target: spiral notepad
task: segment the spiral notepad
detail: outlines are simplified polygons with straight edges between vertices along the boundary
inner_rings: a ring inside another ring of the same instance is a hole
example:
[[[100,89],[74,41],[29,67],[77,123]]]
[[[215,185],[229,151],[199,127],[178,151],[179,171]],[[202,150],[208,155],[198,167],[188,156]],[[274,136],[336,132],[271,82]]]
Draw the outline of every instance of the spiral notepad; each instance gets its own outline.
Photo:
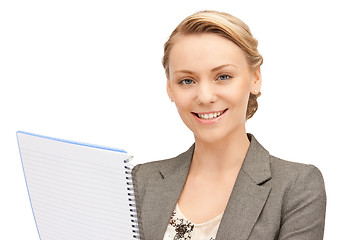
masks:
[[[18,141],[22,164],[34,217],[39,235],[41,240],[50,240],[54,239],[61,240],[116,240],[139,239],[139,233],[137,223],[135,200],[132,186],[130,156],[123,150],[52,138],[24,132],[17,132]]]

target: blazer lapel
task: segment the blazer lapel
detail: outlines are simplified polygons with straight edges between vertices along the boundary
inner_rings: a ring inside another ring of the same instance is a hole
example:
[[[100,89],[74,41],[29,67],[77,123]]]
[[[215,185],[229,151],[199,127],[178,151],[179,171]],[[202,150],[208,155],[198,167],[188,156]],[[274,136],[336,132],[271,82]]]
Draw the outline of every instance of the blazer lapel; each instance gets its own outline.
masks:
[[[236,239],[243,240],[248,239],[252,229],[256,222],[265,204],[271,189],[260,185],[271,178],[269,155],[268,151],[260,145],[253,135],[248,134],[251,143],[237,178],[219,227],[216,237],[216,239]]]
[[[191,161],[194,149],[194,144],[185,152],[174,159],[173,158],[172,164],[163,165],[159,173],[162,178],[153,182],[149,182],[147,186],[143,204],[143,214],[148,217],[143,219],[144,239],[163,239],[167,227],[170,220],[170,218],[182,191],[184,185],[188,174]]]

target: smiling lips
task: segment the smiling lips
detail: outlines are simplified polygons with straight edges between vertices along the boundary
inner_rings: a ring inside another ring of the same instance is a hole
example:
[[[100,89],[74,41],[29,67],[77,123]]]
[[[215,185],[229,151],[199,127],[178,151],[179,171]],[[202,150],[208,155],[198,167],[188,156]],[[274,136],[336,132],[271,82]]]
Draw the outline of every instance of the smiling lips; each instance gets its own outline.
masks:
[[[202,123],[209,124],[214,123],[219,121],[221,117],[228,109],[225,109],[221,111],[210,112],[202,113],[198,113],[192,112],[192,113],[196,118],[196,119]]]

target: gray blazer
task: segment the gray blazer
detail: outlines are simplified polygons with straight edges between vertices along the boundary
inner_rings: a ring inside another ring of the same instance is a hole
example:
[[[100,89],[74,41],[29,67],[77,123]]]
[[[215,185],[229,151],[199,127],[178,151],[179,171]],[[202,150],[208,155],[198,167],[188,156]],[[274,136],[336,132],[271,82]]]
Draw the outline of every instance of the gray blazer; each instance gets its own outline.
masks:
[[[274,157],[257,141],[253,135],[248,133],[248,137],[250,141],[250,146],[238,175],[224,213],[215,240],[272,240],[276,239],[283,240],[318,240],[323,239],[326,203],[326,196],[324,184],[321,172],[314,166],[290,162]],[[137,165],[133,168],[132,173],[141,240],[162,240],[169,222],[172,213],[180,196],[187,177],[194,149],[194,144],[185,152],[174,158]]]

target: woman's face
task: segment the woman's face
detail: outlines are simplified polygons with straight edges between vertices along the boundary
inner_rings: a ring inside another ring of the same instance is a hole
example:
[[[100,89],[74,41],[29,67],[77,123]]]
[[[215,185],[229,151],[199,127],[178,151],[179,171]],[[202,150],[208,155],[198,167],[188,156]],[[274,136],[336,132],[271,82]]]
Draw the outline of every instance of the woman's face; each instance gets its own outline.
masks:
[[[255,93],[255,89],[259,92],[261,85],[261,77],[260,70],[254,71],[250,70],[244,53],[241,48],[231,41],[225,38],[212,33],[204,33],[200,34],[193,34],[181,36],[177,39],[170,52],[169,61],[169,78],[167,82],[167,89],[169,97],[174,101],[180,116],[189,129],[194,133],[195,139],[210,142],[215,142],[221,140],[228,140],[241,134],[245,133],[246,111],[250,92]]]

